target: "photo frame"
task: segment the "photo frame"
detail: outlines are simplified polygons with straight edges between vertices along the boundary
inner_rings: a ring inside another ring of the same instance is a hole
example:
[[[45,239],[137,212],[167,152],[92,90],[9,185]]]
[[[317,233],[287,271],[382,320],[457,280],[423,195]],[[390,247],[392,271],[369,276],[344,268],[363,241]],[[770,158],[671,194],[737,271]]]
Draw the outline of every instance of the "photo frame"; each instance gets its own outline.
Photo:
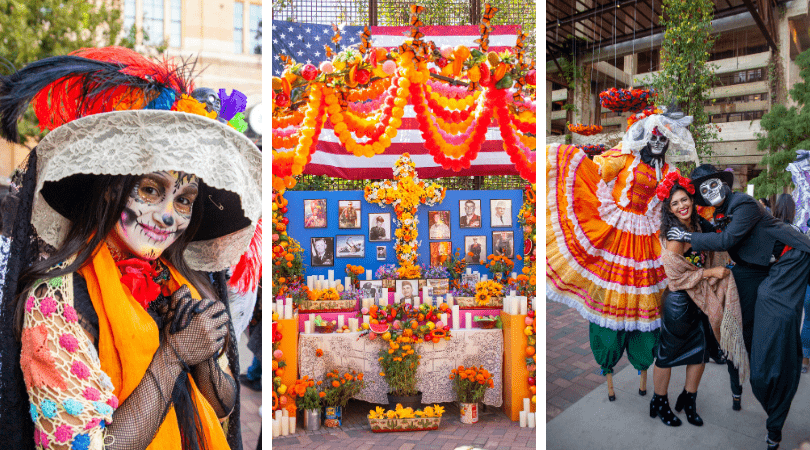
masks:
[[[461,284],[464,285],[464,284],[468,284],[474,287],[479,281],[480,283],[480,275],[478,274],[462,274],[461,277]]]
[[[418,297],[419,292],[419,288],[418,284],[419,280],[413,279],[397,279],[396,282],[396,290],[397,296],[400,300],[404,300],[409,298],[412,300],[416,297]]]
[[[485,261],[487,254],[487,237],[484,235],[478,235],[474,236],[465,236],[464,241],[464,246],[465,262],[469,265],[481,265],[481,260]]]
[[[339,210],[338,227],[340,229],[357,229],[361,228],[361,200],[339,200],[338,205]]]
[[[387,258],[387,247],[385,246],[376,246],[376,252],[377,260],[380,261],[385,261]]]
[[[444,241],[440,242],[430,242],[430,266],[439,266],[443,264],[442,255],[446,258],[452,257],[453,252],[452,247],[452,243],[449,241]]]
[[[304,199],[304,228],[327,228],[327,203],[326,199]]]
[[[447,240],[451,239],[450,216],[450,210],[441,210],[439,211],[428,211],[429,225],[429,240]]]
[[[481,228],[481,199],[465,199],[459,201],[459,228]]]
[[[508,199],[490,199],[490,226],[493,228],[510,228],[513,226],[512,211],[512,200]]]
[[[334,266],[334,237],[313,237],[311,240],[311,252],[310,254],[311,258],[310,265],[314,267],[319,267]]]
[[[384,288],[388,288],[390,293],[391,292],[395,292],[396,290],[396,279],[383,279],[382,282],[382,287]]]
[[[361,235],[337,235],[335,238],[335,246],[336,252],[335,254],[337,258],[365,258],[365,236]]]
[[[391,213],[368,213],[369,239],[370,242],[387,242],[392,241],[391,224]]]
[[[449,291],[449,279],[443,278],[441,279],[427,279],[427,282],[429,295],[434,296],[432,297],[446,295]]]
[[[515,254],[514,249],[514,231],[492,231],[492,254],[499,256],[504,256],[513,260]]]
[[[377,298],[382,292],[383,285],[382,280],[367,280],[363,281],[360,281],[360,287],[359,289],[364,299],[365,298]]]

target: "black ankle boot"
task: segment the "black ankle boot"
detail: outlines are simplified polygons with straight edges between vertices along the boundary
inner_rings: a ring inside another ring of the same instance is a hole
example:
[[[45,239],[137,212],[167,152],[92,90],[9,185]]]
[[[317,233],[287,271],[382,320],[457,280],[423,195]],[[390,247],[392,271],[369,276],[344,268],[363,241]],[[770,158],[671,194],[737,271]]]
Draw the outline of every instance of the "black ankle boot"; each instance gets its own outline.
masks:
[[[767,449],[768,450],[776,450],[779,448],[780,444],[780,442],[775,442],[770,439],[771,438],[766,438],[766,442],[768,446]]]
[[[771,431],[769,430],[766,436],[766,442],[768,446],[767,449],[770,450],[776,450],[779,448],[780,444],[782,438],[781,431]]]
[[[665,425],[672,426],[680,426],[683,422],[671,411],[668,401],[667,395],[661,396],[654,394],[650,404],[650,417],[655,418],[656,416],[660,416],[661,420]]]
[[[738,411],[742,410],[741,409],[741,395],[739,396],[732,394],[733,403],[732,406],[733,410]]]
[[[703,426],[703,419],[697,414],[696,407],[696,393],[689,393],[684,389],[682,393],[679,396],[676,402],[675,409],[678,412],[685,408],[687,419],[688,422],[696,426]]]

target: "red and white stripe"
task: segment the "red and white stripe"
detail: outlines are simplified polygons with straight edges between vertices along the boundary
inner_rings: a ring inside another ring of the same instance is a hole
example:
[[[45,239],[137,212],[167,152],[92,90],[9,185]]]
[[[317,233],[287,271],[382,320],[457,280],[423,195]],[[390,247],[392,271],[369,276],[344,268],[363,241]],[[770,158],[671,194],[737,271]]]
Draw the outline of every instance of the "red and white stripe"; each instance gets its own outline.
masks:
[[[344,148],[333,131],[331,122],[326,121],[310,163],[305,166],[304,174],[325,175],[347,179],[368,179],[393,178],[393,164],[404,153],[409,153],[416,166],[418,175],[422,178],[432,178],[457,176],[506,175],[519,175],[518,171],[504,150],[500,132],[496,123],[492,122],[476,159],[472,161],[469,169],[458,172],[442,168],[429,153],[425,146],[412,105],[408,104],[405,108],[401,126],[385,152],[372,158],[354,156]],[[478,47],[474,41],[480,37],[477,26],[427,26],[419,29],[426,35],[425,41],[433,40],[438,47],[462,45]],[[397,47],[403,43],[411,27],[370,27],[373,45],[388,48]],[[494,26],[490,36],[490,51],[503,51],[514,46],[520,26],[514,25]]]

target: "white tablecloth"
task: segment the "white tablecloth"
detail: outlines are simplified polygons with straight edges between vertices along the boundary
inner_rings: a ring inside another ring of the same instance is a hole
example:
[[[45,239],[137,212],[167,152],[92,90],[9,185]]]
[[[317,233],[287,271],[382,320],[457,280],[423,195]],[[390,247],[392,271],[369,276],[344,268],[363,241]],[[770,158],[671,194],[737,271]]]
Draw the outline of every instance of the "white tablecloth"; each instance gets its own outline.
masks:
[[[473,330],[453,330],[450,341],[442,340],[437,344],[430,343],[418,344],[418,350],[422,357],[417,373],[417,389],[423,393],[422,404],[428,404],[457,401],[449,378],[450,371],[459,366],[482,366],[493,374],[494,388],[487,389],[483,403],[497,407],[502,406],[503,378],[503,332],[499,329],[488,330],[477,329]],[[298,356],[300,376],[308,376],[312,379],[323,380],[325,373],[334,369],[352,369],[363,373],[367,387],[357,395],[357,399],[379,404],[387,404],[388,385],[379,374],[381,370],[378,359],[378,352],[387,343],[379,338],[371,342],[367,337],[359,338],[360,332],[352,333],[310,334],[300,333],[299,338],[299,352]],[[323,349],[323,357],[316,357],[316,349]]]

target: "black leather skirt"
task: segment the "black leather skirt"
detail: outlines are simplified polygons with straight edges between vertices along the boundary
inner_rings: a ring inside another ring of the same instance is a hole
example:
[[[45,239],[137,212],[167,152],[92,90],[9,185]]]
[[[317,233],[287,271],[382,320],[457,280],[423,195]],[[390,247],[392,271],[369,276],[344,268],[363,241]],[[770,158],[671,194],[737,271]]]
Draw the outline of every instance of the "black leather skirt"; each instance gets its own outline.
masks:
[[[685,365],[706,363],[710,357],[718,354],[719,347],[713,334],[707,317],[696,305],[685,291],[668,291],[663,300],[662,311],[662,322],[659,345],[656,351],[656,366],[664,368]]]

